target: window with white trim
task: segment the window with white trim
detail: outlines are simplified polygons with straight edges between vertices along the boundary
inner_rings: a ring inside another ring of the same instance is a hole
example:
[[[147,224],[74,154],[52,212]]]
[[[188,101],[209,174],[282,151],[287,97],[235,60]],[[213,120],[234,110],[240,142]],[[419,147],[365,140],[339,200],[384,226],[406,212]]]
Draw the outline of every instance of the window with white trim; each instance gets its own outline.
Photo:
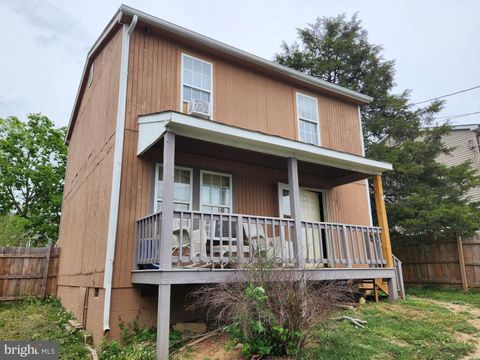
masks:
[[[221,213],[231,213],[232,207],[232,179],[231,175],[211,172],[201,171],[201,210],[206,212]]]
[[[319,135],[318,112],[317,99],[314,97],[308,96],[297,92],[296,97],[296,102],[300,141],[311,144],[319,145]]]
[[[192,170],[188,168],[175,167],[174,172],[174,192],[173,196],[174,202],[174,210],[192,210]],[[161,164],[157,164],[155,192],[156,195],[155,200],[155,211],[160,211],[162,206],[163,198],[163,168]]]
[[[193,99],[197,99],[211,103],[212,87],[212,64],[185,54],[182,54],[182,107],[184,102],[189,102]]]

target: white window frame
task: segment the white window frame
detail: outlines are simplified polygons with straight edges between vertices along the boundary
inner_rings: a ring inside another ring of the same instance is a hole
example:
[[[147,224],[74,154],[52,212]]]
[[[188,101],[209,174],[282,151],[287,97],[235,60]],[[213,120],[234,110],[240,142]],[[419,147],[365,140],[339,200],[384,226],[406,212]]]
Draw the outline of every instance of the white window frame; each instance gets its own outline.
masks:
[[[328,191],[325,189],[308,187],[304,187],[300,186],[300,189],[320,193],[322,194],[322,204],[319,204],[322,206],[324,215],[324,221],[328,223],[329,216],[328,201],[327,196],[328,198]],[[278,203],[279,217],[284,219],[283,214],[284,212],[282,208],[283,198],[282,200],[283,194],[283,190],[290,190],[287,183],[278,182]]]
[[[321,144],[320,131],[319,114],[318,101],[317,97],[311,96],[304,93],[298,92],[296,92],[295,95],[296,114],[297,118],[297,123],[298,137],[299,141],[306,143],[306,142],[301,139],[300,130],[300,121],[304,121],[316,124],[317,128],[317,136],[318,140],[317,144],[312,144],[315,145],[320,146]],[[300,115],[298,103],[300,102],[298,100],[299,96],[303,96],[314,100],[315,101],[316,113],[316,121],[314,121],[310,119],[301,118]]]
[[[192,168],[176,166],[175,165],[174,169],[184,170],[189,172],[190,174],[190,197],[189,202],[181,201],[175,201],[174,199],[174,203],[188,204],[189,206],[189,210],[187,211],[193,211],[193,170]],[[160,168],[163,167],[163,163],[157,163],[156,166],[155,176],[154,199],[154,212],[158,212],[159,211],[158,206],[159,180],[158,182]]]
[[[229,208],[229,212],[227,213],[221,213],[224,214],[232,214],[233,212],[233,190],[232,175],[230,174],[218,172],[204,170],[200,170],[200,194],[199,209],[202,213],[203,211],[203,206],[217,207],[226,208],[226,206],[225,206],[214,204],[203,203],[202,195],[203,183],[203,175],[206,174],[216,175],[221,176],[228,177],[230,182],[230,197],[229,201],[230,203]]]
[[[207,92],[210,94],[210,98],[209,109],[210,114],[209,118],[213,120],[213,99],[214,93],[213,72],[214,70],[213,63],[186,53],[181,53],[180,82],[180,112],[183,113],[184,93],[183,89],[184,89],[183,71],[184,69],[184,59],[187,57],[204,63],[210,65],[211,69],[210,74],[210,80],[211,88],[209,91],[190,85],[184,85],[200,91]]]

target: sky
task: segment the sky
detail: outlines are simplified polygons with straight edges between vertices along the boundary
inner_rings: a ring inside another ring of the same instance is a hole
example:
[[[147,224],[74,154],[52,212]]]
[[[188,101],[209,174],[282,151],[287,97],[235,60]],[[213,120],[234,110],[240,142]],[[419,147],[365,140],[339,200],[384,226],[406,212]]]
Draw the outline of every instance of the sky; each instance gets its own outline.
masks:
[[[279,49],[283,40],[290,44],[297,38],[297,29],[313,22],[317,17],[334,16],[344,13],[351,17],[357,11],[371,42],[384,47],[384,58],[396,60],[396,93],[410,88],[412,103],[480,85],[480,1],[472,0],[403,1],[343,0],[316,1],[298,0],[247,1],[207,0],[134,1],[124,0],[125,4],[270,60]],[[60,127],[68,123],[88,50],[117,10],[121,2],[106,0],[59,1],[49,0],[0,0],[0,10],[2,25],[0,32],[0,117],[14,115],[24,119],[28,113],[40,112],[52,119]],[[480,111],[480,88],[450,97],[439,117],[443,117]],[[454,119],[455,124],[480,123],[480,114]]]

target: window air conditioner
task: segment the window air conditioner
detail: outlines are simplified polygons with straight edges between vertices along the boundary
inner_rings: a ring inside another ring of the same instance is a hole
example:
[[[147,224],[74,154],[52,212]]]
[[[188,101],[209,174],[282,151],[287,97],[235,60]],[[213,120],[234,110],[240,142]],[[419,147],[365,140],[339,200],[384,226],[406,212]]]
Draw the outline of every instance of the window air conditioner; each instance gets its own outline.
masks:
[[[206,101],[198,99],[193,99],[189,102],[188,107],[188,114],[195,116],[203,117],[206,118],[210,118],[210,103]]]

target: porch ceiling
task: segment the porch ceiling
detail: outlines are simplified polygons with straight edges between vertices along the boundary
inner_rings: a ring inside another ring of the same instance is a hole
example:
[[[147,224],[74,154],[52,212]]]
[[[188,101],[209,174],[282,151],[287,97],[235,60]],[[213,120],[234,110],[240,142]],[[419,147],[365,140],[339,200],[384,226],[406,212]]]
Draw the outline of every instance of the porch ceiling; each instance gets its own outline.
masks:
[[[164,112],[140,116],[138,121],[139,125],[139,135],[137,152],[138,156],[142,155],[162,138],[166,131],[170,130],[179,135],[205,141],[233,147],[286,158],[294,157],[303,162],[321,165],[339,169],[347,170],[346,176],[352,178],[344,180],[356,181],[360,174],[377,175],[385,171],[392,170],[391,164],[369,159],[348,153],[341,152],[284,138],[244,129],[175,112]]]

